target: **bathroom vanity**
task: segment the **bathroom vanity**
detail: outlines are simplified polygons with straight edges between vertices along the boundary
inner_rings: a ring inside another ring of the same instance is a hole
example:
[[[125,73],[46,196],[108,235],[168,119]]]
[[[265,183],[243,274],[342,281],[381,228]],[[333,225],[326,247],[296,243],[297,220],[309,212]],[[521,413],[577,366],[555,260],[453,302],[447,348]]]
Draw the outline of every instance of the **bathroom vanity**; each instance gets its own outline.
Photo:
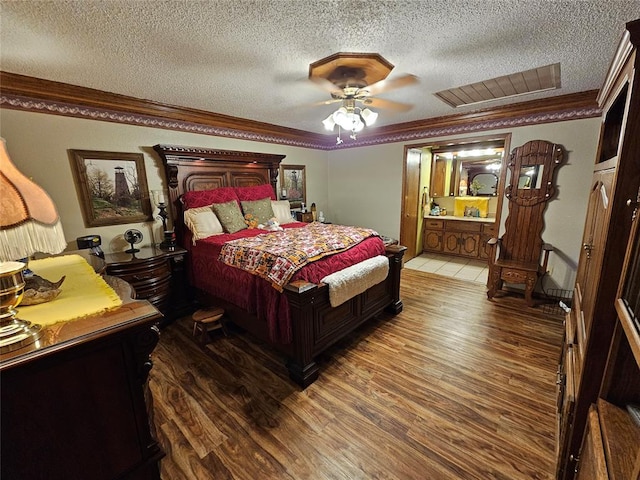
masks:
[[[494,218],[462,217],[447,215],[445,216],[425,216],[423,223],[423,250],[426,252],[439,253],[484,259],[488,258],[487,247],[487,241],[498,234]]]
[[[501,175],[505,138],[486,137],[473,139],[454,145],[448,144],[431,148],[432,160],[429,190],[433,201],[429,211],[425,211],[423,222],[423,251],[480,259],[488,259],[487,241],[498,235],[498,225],[496,215],[501,209],[502,192],[504,187],[504,174]],[[447,211],[447,215],[429,215],[443,210]]]

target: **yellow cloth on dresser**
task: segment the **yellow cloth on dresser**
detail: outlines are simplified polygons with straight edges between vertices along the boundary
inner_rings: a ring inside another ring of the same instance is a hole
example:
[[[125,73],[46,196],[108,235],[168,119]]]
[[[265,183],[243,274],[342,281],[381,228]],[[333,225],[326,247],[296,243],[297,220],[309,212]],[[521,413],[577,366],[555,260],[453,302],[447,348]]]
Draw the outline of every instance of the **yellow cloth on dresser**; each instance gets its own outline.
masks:
[[[454,216],[464,216],[465,207],[474,207],[478,209],[480,218],[485,218],[488,216],[489,202],[489,198],[485,197],[481,198],[477,197],[456,197],[454,205]]]
[[[50,281],[57,281],[63,276],[67,276],[60,288],[61,292],[54,300],[41,304],[17,307],[18,313],[17,317],[44,326],[48,326],[61,322],[70,321],[117,308],[121,305],[122,301],[118,295],[92,267],[79,255],[74,254],[29,261],[29,268],[36,274]]]

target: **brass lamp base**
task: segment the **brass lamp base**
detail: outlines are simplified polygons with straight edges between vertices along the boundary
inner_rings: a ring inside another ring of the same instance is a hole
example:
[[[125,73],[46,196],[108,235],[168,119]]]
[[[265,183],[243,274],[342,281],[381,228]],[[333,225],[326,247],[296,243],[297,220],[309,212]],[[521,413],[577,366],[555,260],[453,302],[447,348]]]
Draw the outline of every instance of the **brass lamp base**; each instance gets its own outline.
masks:
[[[0,325],[0,353],[6,353],[18,349],[36,342],[41,338],[42,334],[41,326],[15,317],[11,322],[5,325]]]
[[[41,325],[35,325],[30,322],[15,318],[16,312],[15,308],[20,304],[23,296],[25,283],[23,274],[26,264],[19,262],[0,262],[0,353],[9,352],[37,342],[42,336]]]

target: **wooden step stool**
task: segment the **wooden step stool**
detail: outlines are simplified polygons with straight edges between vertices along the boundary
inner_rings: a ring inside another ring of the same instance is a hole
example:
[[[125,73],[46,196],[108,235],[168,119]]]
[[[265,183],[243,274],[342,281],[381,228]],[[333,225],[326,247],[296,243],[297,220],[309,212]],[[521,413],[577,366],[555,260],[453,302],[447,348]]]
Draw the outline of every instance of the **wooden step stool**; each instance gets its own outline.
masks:
[[[194,322],[193,331],[193,336],[197,338],[202,345],[208,343],[209,337],[209,332],[218,329],[222,329],[225,336],[228,335],[221,318],[224,316],[224,309],[217,307],[209,307],[209,308],[197,310],[192,316]]]

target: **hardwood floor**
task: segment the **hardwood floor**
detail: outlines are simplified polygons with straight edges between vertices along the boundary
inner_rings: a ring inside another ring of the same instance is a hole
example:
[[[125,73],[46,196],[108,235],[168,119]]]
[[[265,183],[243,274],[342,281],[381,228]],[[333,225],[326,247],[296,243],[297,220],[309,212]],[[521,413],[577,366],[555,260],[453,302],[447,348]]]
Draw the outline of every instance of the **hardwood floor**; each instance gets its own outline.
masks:
[[[191,336],[191,322],[185,317],[162,331],[150,378],[158,439],[168,455],[160,462],[163,480],[194,479],[351,479],[552,479],[554,474],[555,438],[556,372],[562,337],[562,318],[545,316],[541,308],[527,308],[522,297],[507,295],[488,301],[485,286],[404,268],[401,286],[404,311],[395,317],[387,315],[370,322],[319,358],[320,378],[303,392],[289,380],[281,356],[237,331],[226,338],[217,330],[211,343],[202,349]]]

